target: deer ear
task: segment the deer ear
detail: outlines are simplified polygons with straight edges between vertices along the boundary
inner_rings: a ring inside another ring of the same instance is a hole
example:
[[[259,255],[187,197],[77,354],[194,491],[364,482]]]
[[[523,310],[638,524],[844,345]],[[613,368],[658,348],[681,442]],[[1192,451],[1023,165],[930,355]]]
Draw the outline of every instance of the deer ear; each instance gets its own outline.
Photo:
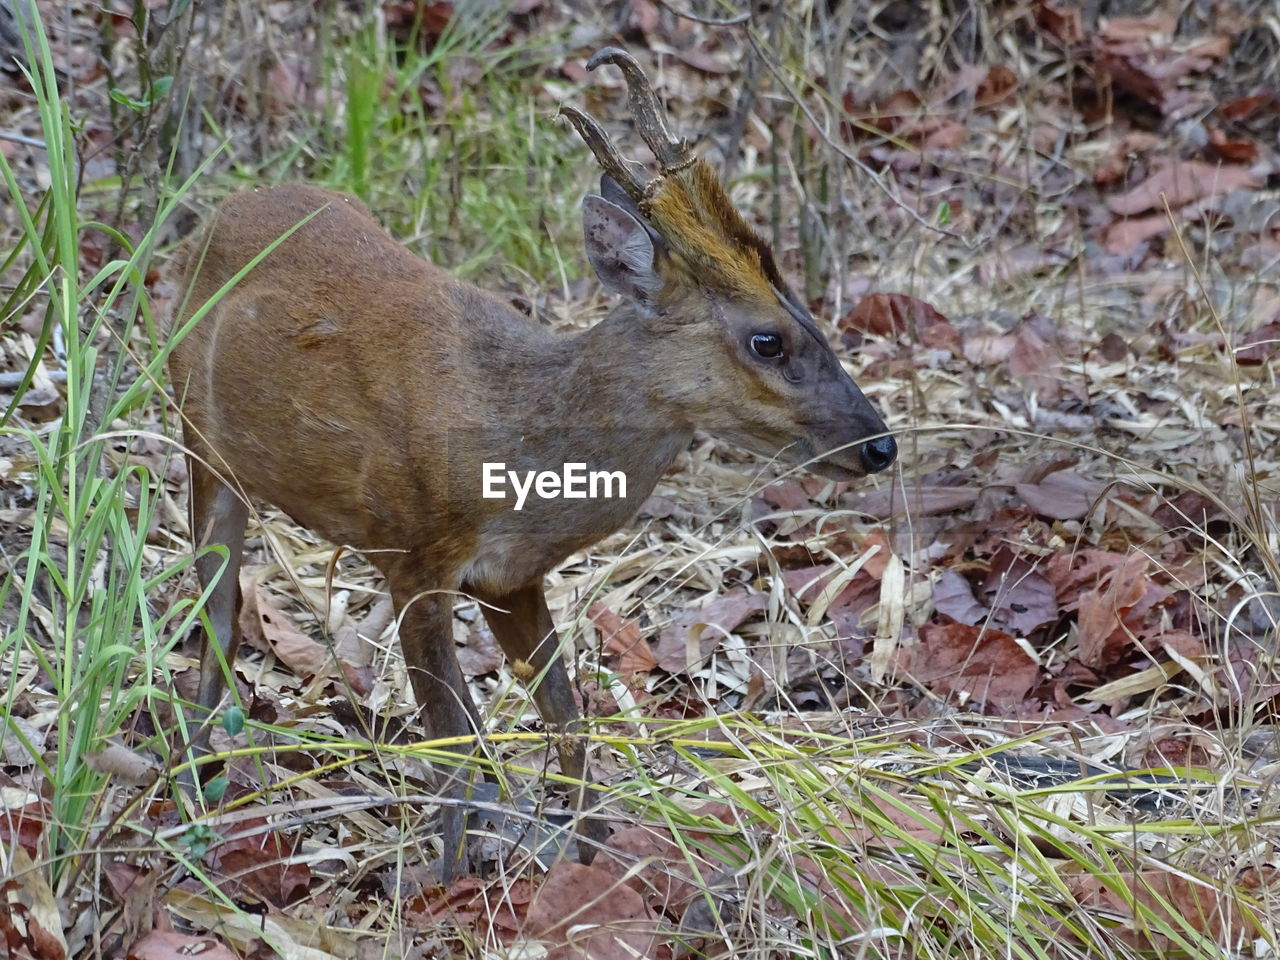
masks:
[[[588,195],[583,202],[583,224],[586,250],[589,260],[605,287],[630,299],[645,302],[651,301],[661,287],[662,281],[656,267],[655,247],[645,226],[624,208],[597,195]]]

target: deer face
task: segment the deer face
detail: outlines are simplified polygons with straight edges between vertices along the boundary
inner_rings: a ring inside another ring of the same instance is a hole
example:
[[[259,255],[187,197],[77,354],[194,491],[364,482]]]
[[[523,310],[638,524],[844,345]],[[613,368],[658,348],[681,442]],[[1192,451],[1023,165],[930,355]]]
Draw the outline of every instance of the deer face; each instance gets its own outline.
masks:
[[[721,350],[737,372],[712,388],[716,410],[706,412],[706,429],[764,455],[776,454],[830,478],[844,480],[886,469],[895,461],[897,449],[881,418],[845,370],[808,312],[779,292],[776,305],[750,305],[709,299],[708,314],[721,339]]]
[[[896,458],[896,445],[878,414],[843,368],[808,311],[771,283],[750,292],[707,282],[646,221],[639,209],[606,178],[602,191],[612,198],[592,195],[584,200],[584,231],[588,256],[605,286],[636,304],[638,323],[646,326],[651,351],[665,359],[655,371],[655,389],[669,398],[678,414],[689,423],[761,454],[784,458],[828,477],[845,480],[886,469]]]
[[[660,175],[643,184],[594,119],[571,107],[561,108],[605,169],[600,195],[584,200],[584,230],[588,255],[605,286],[632,301],[663,359],[654,388],[665,394],[690,426],[698,426],[762,454],[780,456],[833,478],[848,479],[887,469],[896,458],[897,446],[878,414],[846,373],[808,311],[788,290],[769,248],[737,211],[712,168],[669,132],[657,97],[636,61],[618,48],[605,48],[588,61],[589,70],[608,62],[624,71],[635,127],[660,163]]]

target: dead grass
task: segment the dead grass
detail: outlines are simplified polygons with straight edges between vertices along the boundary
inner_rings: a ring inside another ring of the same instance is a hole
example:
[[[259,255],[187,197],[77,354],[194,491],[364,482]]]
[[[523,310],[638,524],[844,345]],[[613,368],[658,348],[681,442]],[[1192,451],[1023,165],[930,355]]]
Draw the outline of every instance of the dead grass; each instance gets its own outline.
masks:
[[[1240,132],[1211,111],[1251,92],[1275,63],[1275,25],[1261,5],[1240,4],[1233,53],[1173,84],[1213,99],[1180,119],[1139,104],[1087,52],[1033,21],[1038,4],[917,6],[836,5],[779,5],[743,30],[705,27],[644,3],[571,28],[566,10],[544,3],[514,23],[515,64],[470,95],[484,62],[467,51],[384,65],[397,96],[354,90],[349,56],[380,56],[343,6],[202,11],[189,52],[191,96],[210,122],[175,151],[179,174],[229,139],[194,205],[202,208],[236,181],[306,176],[359,188],[414,247],[525,299],[561,329],[589,325],[603,308],[584,275],[572,213],[593,176],[584,151],[548,121],[561,97],[614,111],[610,78],[575,74],[581,51],[602,45],[619,16],[627,42],[663,51],[660,88],[683,127],[704,133],[703,152],[734,169],[733,195],[760,223],[903,444],[902,469],[853,489],[792,475],[700,436],[634,523],[550,576],[547,596],[596,723],[596,769],[618,825],[645,824],[621,871],[692,878],[693,901],[648,901],[676,939],[712,955],[978,956],[999,946],[1020,956],[1197,955],[1196,929],[1235,956],[1264,955],[1275,930],[1276,463],[1275,364],[1235,362],[1246,335],[1278,314],[1274,217],[1276,168],[1265,125]],[[378,746],[332,704],[344,694],[340,670],[299,678],[281,652],[243,656],[252,724],[228,770],[232,804],[202,821],[216,835],[247,824],[282,847],[214,868],[173,813],[126,816],[164,798],[163,785],[108,781],[99,815],[121,820],[78,855],[130,863],[178,919],[248,949],[259,940],[353,956],[352,921],[390,951],[426,951],[450,910],[464,922],[448,948],[477,956],[497,949],[530,913],[528,884],[556,852],[531,809],[496,831],[494,879],[447,893],[432,890],[419,866],[432,858],[426,761],[448,745],[412,743],[414,706],[387,620],[368,616],[382,589],[370,565],[319,542],[282,515],[265,509],[249,530],[259,602],[278,603],[295,640],[329,639],[373,680],[365,702],[385,726]],[[1117,253],[1107,201],[1141,186],[1164,163],[1204,156],[1194,144],[1214,126],[1262,144],[1260,184],[1202,214],[1172,203],[1163,236]],[[466,601],[459,601],[455,638],[515,793],[537,805],[556,772],[531,704]],[[155,469],[162,506],[145,558],[165,570],[188,554],[182,466],[142,439],[127,454]],[[1002,600],[1057,559],[1055,617],[1019,634]],[[27,653],[14,652],[6,710],[32,726],[56,706]],[[853,309],[875,291],[923,298],[946,321],[877,328]],[[1156,595],[1148,620],[1114,620],[1125,656],[1087,658],[1089,607],[1131,608]],[[938,609],[937,586],[947,572],[964,577],[984,615],[961,640]],[[6,543],[21,531],[32,488],[19,447],[5,452]],[[92,16],[77,12],[59,50],[73,76],[91,47]],[[103,131],[104,79],[78,83],[67,107]],[[1136,596],[1123,603],[1105,555],[1146,558]],[[344,139],[344,113],[366,96],[375,138],[362,149]],[[39,193],[39,152],[4,143],[25,191]],[[1162,775],[1152,795],[1093,778],[1130,767]],[[88,204],[117,183],[103,152],[85,161]],[[37,795],[36,769],[6,753],[5,789]],[[1191,6],[1181,12],[1186,44],[1221,31]],[[29,101],[17,95],[0,126],[34,136]],[[193,578],[163,583],[152,599],[163,610],[195,591]],[[8,368],[23,369],[33,342],[14,333],[4,340]],[[229,902],[272,901],[269,932]],[[97,883],[81,879],[61,897],[102,896]],[[683,669],[660,670],[653,661],[685,651]],[[163,270],[151,293],[160,303],[174,294]],[[175,673],[194,662],[176,649],[166,663]]]

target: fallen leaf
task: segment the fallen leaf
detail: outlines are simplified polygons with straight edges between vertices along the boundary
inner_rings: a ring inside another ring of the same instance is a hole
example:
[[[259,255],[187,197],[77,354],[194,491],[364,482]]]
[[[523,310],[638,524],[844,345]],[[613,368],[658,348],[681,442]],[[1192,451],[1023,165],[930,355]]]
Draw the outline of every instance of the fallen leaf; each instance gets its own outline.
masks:
[[[37,867],[24,847],[18,844],[8,851],[8,872],[0,881],[0,901],[4,907],[0,912],[0,939],[7,947],[6,956],[29,957],[33,960],[66,960],[68,954],[58,902],[45,878],[45,870]]]
[[[1127,941],[1135,947],[1156,947],[1162,954],[1172,943],[1169,938],[1155,931],[1164,925],[1178,931],[1201,933],[1221,943],[1228,930],[1235,936],[1253,936],[1260,932],[1256,922],[1248,922],[1231,895],[1217,882],[1200,881],[1171,869],[1124,870],[1107,877],[1067,869],[1060,874],[1067,889],[1082,906],[1103,910],[1119,918]],[[1141,914],[1135,916],[1135,907],[1140,908]],[[1121,886],[1125,892],[1116,891],[1115,886]]]
[[[600,631],[606,653],[618,657],[617,670],[624,675],[650,672],[657,664],[657,660],[651,647],[642,635],[638,621],[631,619],[625,620],[598,601],[589,608],[588,615]]]
[[[934,583],[932,599],[936,610],[958,622],[969,626],[979,624],[989,613],[988,608],[976,600],[971,584],[964,576],[952,570],[945,570]]]
[[[1041,0],[1035,5],[1034,16],[1036,25],[1065,46],[1073,46],[1083,43],[1084,35],[1080,8],[1069,5],[1065,10],[1045,0]]]
[[[1080,647],[1079,658],[1085,666],[1102,669],[1115,663],[1133,640],[1122,622],[1125,613],[1142,599],[1146,592],[1147,572],[1150,561],[1145,554],[1135,552],[1098,587],[1081,593],[1079,598],[1078,619]]]
[[[1247,334],[1242,338],[1240,347],[1235,350],[1235,361],[1242,366],[1251,366],[1260,365],[1271,360],[1280,346],[1280,321],[1269,321]]]
[[[529,909],[524,933],[527,937],[541,941],[547,946],[546,960],[630,960],[652,956],[657,949],[659,921],[650,911],[641,895],[603,869],[562,861],[552,866],[540,888],[536,891]]]
[[[975,98],[979,106],[987,106],[1000,102],[1008,98],[1017,88],[1017,76],[1009,67],[998,65],[989,69],[976,91]]]
[[[725,636],[751,617],[767,609],[767,598],[761,594],[748,594],[744,588],[735,588],[698,610],[684,613],[672,624],[662,630],[653,651],[658,666],[670,673],[683,673],[697,669],[723,640]]]
[[[1012,548],[1002,547],[991,558],[991,566],[982,588],[982,595],[992,610],[987,624],[1014,636],[1027,637],[1040,627],[1057,621],[1062,616],[1054,587],[1038,568],[1038,564],[1015,552]]]
[[[1125,193],[1108,199],[1105,203],[1113,213],[1122,216],[1133,216],[1151,210],[1163,210],[1162,195],[1166,198],[1171,208],[1177,208],[1212,197],[1221,197],[1236,189],[1256,189],[1262,186],[1262,180],[1250,170],[1240,167],[1215,165],[1199,161],[1181,161],[1171,163],[1157,170],[1142,183]]]
[[[933,349],[944,349],[957,356],[961,353],[959,333],[946,317],[926,302],[904,294],[890,293],[877,293],[865,297],[846,314],[839,325],[843,328],[880,336],[906,337],[909,342]]]
[[[650,909],[678,919],[700,889],[694,879],[693,870],[669,831],[657,827],[638,825],[623,828],[612,835],[591,865],[606,871],[644,897]],[[699,865],[704,876],[712,872],[713,865],[703,861]],[[688,854],[698,861],[703,860],[691,848]]]
[[[1090,511],[1106,487],[1098,481],[1084,477],[1070,470],[1062,470],[1049,474],[1037,483],[1020,483],[1015,485],[1015,491],[1026,505],[1041,516],[1058,520],[1082,519]]]
[[[1164,212],[1136,218],[1132,218],[1115,221],[1108,227],[1104,237],[1104,245],[1109,252],[1119,256],[1123,256],[1135,250],[1140,244],[1168,233],[1171,229],[1170,219]]]
[[[505,660],[503,652],[492,632],[477,621],[468,625],[466,643],[455,649],[464,676],[475,677],[500,670]]]
[[[233,836],[210,851],[209,857],[222,876],[220,886],[238,898],[244,891],[277,907],[284,907],[306,897],[311,879],[311,871],[306,863],[295,860],[295,842],[286,840],[280,831],[264,830],[268,823],[263,818],[251,818],[240,823],[243,835]]]
[[[152,930],[129,947],[125,955],[131,960],[181,960],[198,956],[201,960],[237,960],[238,955],[212,935],[190,935],[171,930]]]
[[[158,764],[152,757],[146,756],[120,743],[108,740],[92,753],[86,755],[85,763],[96,772],[113,777],[119,782],[135,786],[139,786],[153,782],[157,778],[160,769]]]
[[[957,694],[1007,712],[1021,704],[1038,679],[1039,667],[1009,635],[997,630],[953,622],[924,624],[920,629],[919,644],[911,648],[910,673],[913,678],[939,695]]]
[[[1258,146],[1255,141],[1245,138],[1228,138],[1224,132],[1216,127],[1208,127],[1208,147],[1211,153],[1219,159],[1231,163],[1248,164],[1254,162],[1258,155]]]
[[[1216,111],[1218,115],[1231,122],[1241,122],[1249,119],[1261,113],[1273,113],[1280,112],[1280,98],[1277,94],[1268,92],[1242,97],[1228,102],[1218,107]]]
[[[260,650],[271,653],[302,679],[323,676],[337,676],[337,666],[326,646],[312,639],[299,629],[282,609],[276,606],[273,597],[258,580],[256,573],[243,573],[241,579],[243,601],[239,621],[244,640]]]
[[[973,504],[978,498],[981,489],[973,486],[948,486],[924,484],[902,490],[897,483],[874,491],[850,493],[841,499],[841,507],[877,519],[884,520],[909,514],[918,517],[934,516],[960,510]]]

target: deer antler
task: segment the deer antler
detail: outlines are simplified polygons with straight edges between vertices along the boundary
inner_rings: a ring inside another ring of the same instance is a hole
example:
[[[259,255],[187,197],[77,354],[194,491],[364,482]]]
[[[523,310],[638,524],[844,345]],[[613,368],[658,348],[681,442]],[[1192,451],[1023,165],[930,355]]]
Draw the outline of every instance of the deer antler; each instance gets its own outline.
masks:
[[[605,172],[611,177],[638,203],[646,197],[646,185],[639,180],[629,167],[600,125],[590,116],[570,105],[561,105],[560,112],[569,119],[583,140],[588,146]]]
[[[621,155],[595,119],[570,106],[561,106],[561,112],[571,121],[604,170],[635,203],[647,225],[663,237],[670,249],[678,253],[686,266],[704,284],[772,304],[787,288],[768,245],[741,216],[710,164],[696,156],[689,142],[670,133],[661,103],[640,65],[628,52],[616,47],[605,47],[587,61],[589,71],[607,62],[621,69],[628,88],[630,109],[636,130],[659,161],[659,175],[650,181]]]
[[[674,136],[667,126],[659,99],[637,61],[626,51],[612,46],[601,49],[587,61],[587,70],[594,70],[603,63],[612,63],[622,70],[628,88],[629,104],[637,131],[659,161],[661,178],[684,170],[697,161],[688,141]],[[654,189],[654,182],[643,182],[632,170],[595,119],[574,107],[562,104],[560,112],[569,119],[605,171],[638,203],[650,196]]]
[[[639,64],[629,53],[617,47],[610,46],[599,51],[587,61],[587,70],[593,70],[603,63],[611,63],[622,69],[629,93],[629,104],[637,130],[659,161],[663,175],[675,172],[689,165],[695,159],[687,141],[674,137],[666,125],[663,109],[656,94]]]

